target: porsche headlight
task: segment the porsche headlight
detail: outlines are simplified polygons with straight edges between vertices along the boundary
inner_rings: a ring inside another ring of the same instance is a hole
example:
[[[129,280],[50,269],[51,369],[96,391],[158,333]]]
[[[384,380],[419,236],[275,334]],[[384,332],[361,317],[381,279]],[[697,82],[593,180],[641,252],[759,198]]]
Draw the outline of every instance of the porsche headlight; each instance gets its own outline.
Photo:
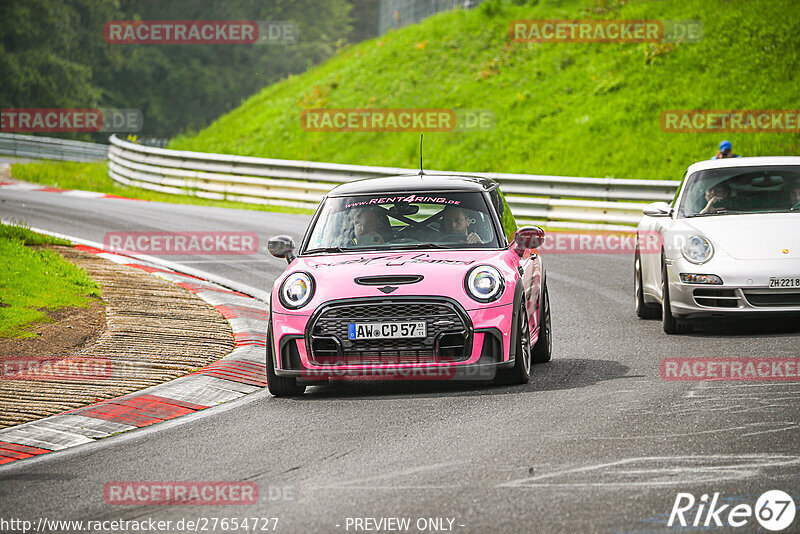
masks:
[[[467,274],[464,281],[464,285],[467,292],[470,297],[479,302],[490,302],[496,300],[502,295],[504,288],[504,281],[502,276],[496,268],[488,265],[480,265],[471,269]]]
[[[315,289],[314,280],[310,274],[304,272],[298,271],[286,277],[280,287],[279,296],[280,300],[284,307],[291,309],[298,309],[305,305],[310,301]]]
[[[684,258],[688,261],[695,264],[701,264],[705,263],[711,259],[714,253],[713,247],[710,241],[704,237],[699,235],[695,235],[688,238],[683,244],[681,251]]]

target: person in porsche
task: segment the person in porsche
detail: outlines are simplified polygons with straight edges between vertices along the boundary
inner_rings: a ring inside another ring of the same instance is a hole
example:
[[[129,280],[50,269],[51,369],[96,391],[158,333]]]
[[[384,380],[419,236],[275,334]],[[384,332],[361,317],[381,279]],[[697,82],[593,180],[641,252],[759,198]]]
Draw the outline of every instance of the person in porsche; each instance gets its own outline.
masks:
[[[536,226],[518,228],[496,182],[478,177],[425,175],[368,179],[343,184],[330,191],[320,204],[298,249],[290,236],[277,236],[268,241],[271,254],[286,259],[290,266],[273,284],[267,340],[267,382],[272,395],[301,395],[307,384],[344,376],[372,376],[417,379],[445,379],[474,378],[506,384],[528,382],[532,363],[550,361],[552,346],[550,312],[545,273],[537,248],[544,242],[544,232]]]
[[[797,230],[800,210],[800,158],[791,156],[740,158],[697,162],[688,167],[686,175],[672,204],[658,202],[646,205],[637,230],[637,236],[654,236],[662,245],[656,254],[634,252],[634,299],[636,316],[643,319],[660,318],[666,334],[683,334],[691,332],[708,320],[723,321],[746,317],[794,317],[800,314],[800,234]]]

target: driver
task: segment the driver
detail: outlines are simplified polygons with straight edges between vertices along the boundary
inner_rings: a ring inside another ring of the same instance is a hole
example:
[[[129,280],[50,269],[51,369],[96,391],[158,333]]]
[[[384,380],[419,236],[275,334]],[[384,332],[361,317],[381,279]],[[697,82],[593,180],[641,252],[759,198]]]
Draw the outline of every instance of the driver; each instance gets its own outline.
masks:
[[[730,208],[730,203],[731,191],[729,186],[724,183],[719,183],[706,190],[705,195],[705,199],[707,203],[703,209],[698,213],[702,214],[719,212]]]
[[[795,207],[800,207],[800,180],[798,180],[788,189],[790,204],[793,209],[798,209]]]
[[[468,231],[470,220],[463,208],[455,206],[447,206],[443,211],[441,227],[441,233],[446,234],[450,233],[467,235],[467,243],[483,243],[483,241],[477,233]]]

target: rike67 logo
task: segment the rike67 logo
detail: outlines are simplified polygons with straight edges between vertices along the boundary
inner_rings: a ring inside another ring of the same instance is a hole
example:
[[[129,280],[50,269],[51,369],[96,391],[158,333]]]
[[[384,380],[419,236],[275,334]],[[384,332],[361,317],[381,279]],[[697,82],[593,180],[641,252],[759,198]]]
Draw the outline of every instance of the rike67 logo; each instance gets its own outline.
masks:
[[[781,531],[789,527],[793,523],[796,512],[795,504],[791,496],[780,490],[769,490],[757,498],[755,506],[745,503],[740,503],[741,499],[736,499],[737,504],[720,504],[720,493],[715,493],[709,502],[709,494],[703,494],[698,501],[692,493],[678,493],[672,508],[667,525],[671,527],[685,527],[689,526],[700,527],[741,527],[749,524],[754,518],[762,528],[771,531]]]

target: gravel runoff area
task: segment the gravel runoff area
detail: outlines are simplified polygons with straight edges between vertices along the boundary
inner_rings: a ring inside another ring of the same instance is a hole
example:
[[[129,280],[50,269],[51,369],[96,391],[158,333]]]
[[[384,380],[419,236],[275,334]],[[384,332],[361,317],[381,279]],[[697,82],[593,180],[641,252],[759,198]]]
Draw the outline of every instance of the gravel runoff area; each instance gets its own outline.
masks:
[[[217,310],[197,296],[184,288],[139,269],[117,264],[98,256],[70,247],[53,247],[65,258],[81,267],[102,286],[102,297],[106,306],[105,331],[71,354],[48,354],[43,358],[39,349],[29,355],[21,355],[19,349],[2,352],[4,370],[0,383],[0,428],[17,425],[127,394],[191,373],[221,358],[234,349],[234,338],[230,325]],[[32,374],[20,374],[20,368],[38,370]]]

